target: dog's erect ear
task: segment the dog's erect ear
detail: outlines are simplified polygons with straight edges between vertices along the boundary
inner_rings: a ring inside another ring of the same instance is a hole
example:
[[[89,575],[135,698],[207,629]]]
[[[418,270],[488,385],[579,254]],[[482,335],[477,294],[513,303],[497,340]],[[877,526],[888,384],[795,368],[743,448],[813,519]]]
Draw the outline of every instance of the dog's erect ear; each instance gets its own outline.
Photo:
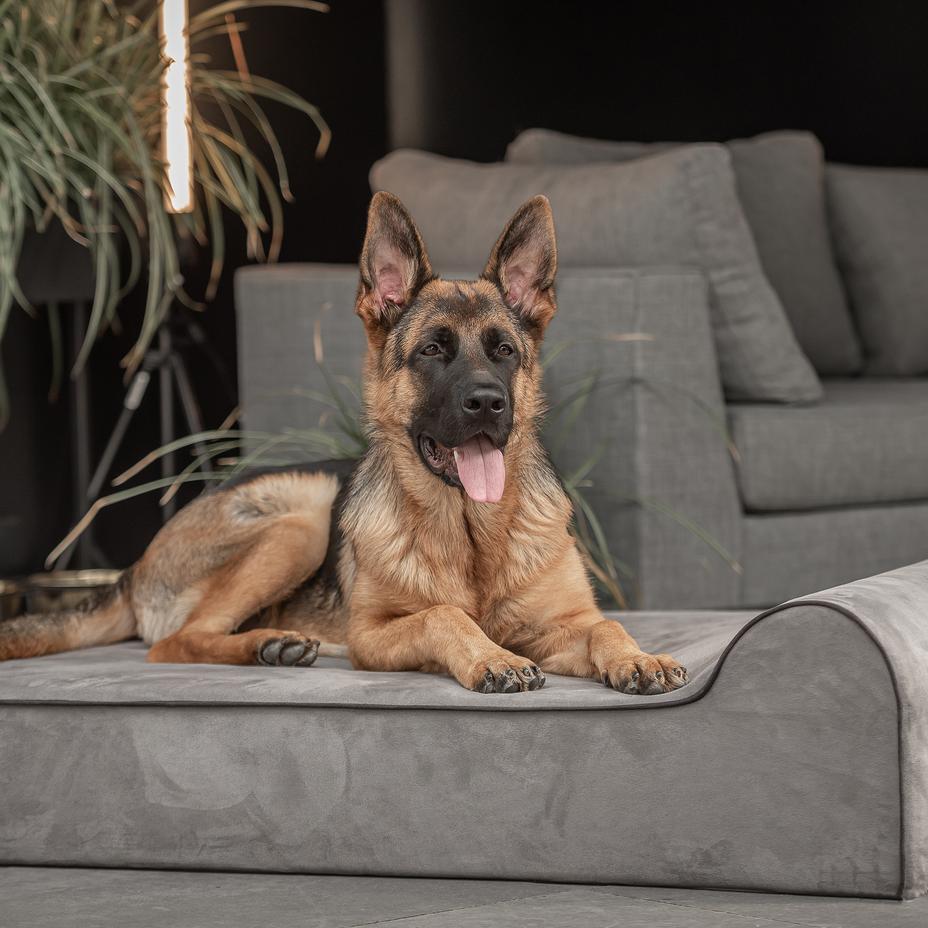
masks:
[[[522,315],[527,322],[543,329],[557,310],[553,287],[557,267],[556,244],[552,211],[548,199],[540,194],[522,205],[509,222],[493,248],[483,276],[499,287],[507,304]]]
[[[368,329],[389,328],[421,287],[433,277],[430,265],[421,236],[414,222],[399,199],[390,193],[378,192],[373,197],[369,207],[367,229],[359,265],[360,273],[360,285],[356,310]]]

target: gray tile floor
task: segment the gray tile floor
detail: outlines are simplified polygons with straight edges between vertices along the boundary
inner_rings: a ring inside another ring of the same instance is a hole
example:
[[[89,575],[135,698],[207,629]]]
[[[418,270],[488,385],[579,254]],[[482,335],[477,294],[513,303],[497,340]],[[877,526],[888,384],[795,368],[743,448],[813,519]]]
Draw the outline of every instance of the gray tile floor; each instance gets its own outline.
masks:
[[[626,928],[770,928],[786,925],[831,928],[927,928],[928,897],[904,903],[885,901],[616,886],[576,886],[553,884],[459,880],[40,868],[0,867],[0,927],[5,928],[352,928],[356,926],[390,925],[399,928]]]

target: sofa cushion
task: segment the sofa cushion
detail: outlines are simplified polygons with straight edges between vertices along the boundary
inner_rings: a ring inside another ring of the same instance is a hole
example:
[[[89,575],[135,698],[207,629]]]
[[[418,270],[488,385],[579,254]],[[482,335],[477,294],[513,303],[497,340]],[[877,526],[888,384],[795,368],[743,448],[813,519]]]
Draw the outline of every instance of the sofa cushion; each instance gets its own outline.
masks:
[[[786,409],[768,405],[734,404],[729,406],[731,436],[738,453],[737,473],[743,502],[747,510],[806,510],[824,507],[928,499],[928,379],[866,379],[824,380],[825,399],[814,407]]]
[[[559,261],[562,266],[631,267],[661,263],[700,266],[710,281],[714,330],[723,384],[731,397],[790,402],[817,400],[821,389],[814,371],[797,344],[778,299],[764,276],[736,195],[729,153],[720,145],[688,146],[629,163],[555,167],[540,165],[476,164],[413,151],[396,151],[375,165],[371,173],[372,188],[394,192],[406,203],[421,229],[433,262],[438,266],[469,266],[479,273],[497,236],[519,205],[540,192],[549,195],[557,224]]]
[[[872,374],[909,376],[928,373],[928,171],[828,165],[827,175],[827,198],[838,261],[843,272],[865,350],[867,371]]]
[[[810,594],[825,584],[837,585],[892,569],[901,564],[911,564],[928,560],[928,501],[901,502],[826,508],[816,510],[747,513],[742,520],[740,559],[743,569],[739,602],[761,607],[800,595]]]
[[[553,675],[540,691],[514,694],[480,694],[469,691],[447,675],[412,672],[375,672],[354,670],[346,658],[322,655],[311,668],[269,668],[260,666],[198,665],[146,663],[146,645],[138,641],[3,663],[0,678],[0,705],[26,701],[38,704],[172,706],[200,705],[304,708],[339,707],[345,709],[463,710],[469,712],[513,712],[549,710],[633,709],[645,704],[662,705],[687,701],[708,687],[716,666],[730,640],[753,617],[753,613],[694,611],[674,613],[632,613],[626,625],[634,631],[642,646],[660,653],[674,648],[690,673],[691,683],[683,689],[653,697],[627,696],[591,680]]]
[[[824,191],[824,160],[820,142],[809,132],[775,132],[728,142],[740,200],[755,241],[761,265],[783,305],[799,343],[819,374],[854,374],[862,367],[861,351],[834,258],[827,224]],[[520,134],[507,149],[506,160],[515,163],[577,164],[608,161],[628,161],[674,147],[679,143],[638,143],[588,139],[543,129],[529,129]]]

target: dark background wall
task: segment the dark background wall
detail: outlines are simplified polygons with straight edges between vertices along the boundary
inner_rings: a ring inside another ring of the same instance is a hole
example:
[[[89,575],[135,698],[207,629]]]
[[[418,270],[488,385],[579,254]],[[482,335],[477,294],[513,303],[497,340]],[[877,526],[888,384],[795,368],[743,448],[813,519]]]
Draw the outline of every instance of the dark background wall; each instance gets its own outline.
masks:
[[[831,160],[890,165],[928,165],[928,123],[920,115],[928,84],[925,51],[926,4],[907,0],[880,2],[773,2],[707,3],[630,0],[613,3],[504,0],[387,0],[392,144],[478,160],[497,160],[517,131],[535,125],[599,137],[632,140],[720,140],[780,128],[810,129],[820,137]]]
[[[652,3],[550,2],[535,0],[332,0],[332,11],[322,16],[291,9],[258,9],[249,13],[245,47],[252,71],[283,82],[319,106],[333,129],[332,147],[324,162],[314,161],[315,132],[309,122],[280,107],[272,110],[292,176],[296,203],[287,206],[283,261],[355,261],[363,231],[368,166],[391,147],[410,146],[477,160],[497,160],[517,132],[533,125],[616,139],[720,140],[785,127],[813,130],[823,142],[829,159],[860,163],[928,167],[928,122],[923,117],[928,91],[922,2]],[[9,541],[0,553],[0,572],[33,570],[70,524],[66,394],[52,407],[45,400],[50,357],[44,321],[17,316],[2,346],[13,393],[14,422],[0,437],[0,529]],[[138,300],[128,300],[123,312],[125,334],[101,339],[92,361],[96,451],[100,449],[120,407],[122,388],[117,362],[129,345],[138,321]],[[113,562],[122,566],[137,556],[160,522],[153,496],[111,508],[99,518],[99,541]],[[245,262],[242,232],[228,223],[229,262],[216,299],[203,316],[203,325],[234,380],[235,344],[232,269]],[[195,352],[189,357],[208,426],[218,425],[235,401]],[[153,396],[131,430],[115,469],[122,469],[158,444],[156,405]],[[212,50],[221,66],[229,66],[228,46],[218,38]],[[193,267],[190,275],[195,293],[204,268]],[[204,7],[209,0],[191,0],[192,10]]]
[[[311,121],[282,107],[268,104],[288,164],[295,202],[285,206],[285,236],[282,261],[354,261],[363,232],[368,188],[366,178],[369,165],[387,150],[383,10],[380,0],[336,0],[326,15],[291,9],[255,9],[243,17],[252,26],[242,38],[251,72],[279,81],[319,107],[332,128],[332,145],[324,161],[313,157],[318,136]],[[45,401],[51,367],[47,324],[43,316],[34,321],[17,309],[1,348],[12,395],[13,420],[0,437],[0,576],[39,568],[47,553],[71,526],[67,383],[57,404]],[[226,221],[227,265],[216,298],[202,316],[202,325],[228,370],[234,388],[231,397],[200,354],[187,355],[207,427],[216,427],[235,405],[235,328],[232,281],[234,268],[246,263],[242,228]],[[118,363],[132,343],[140,318],[140,298],[129,298],[121,309],[123,335],[106,334],[94,349],[91,364],[95,454],[99,454],[119,412],[124,390]],[[113,564],[123,566],[137,557],[161,522],[155,495],[148,495],[105,510],[97,520],[97,540]],[[130,430],[113,470],[117,473],[159,445],[157,394],[153,388]],[[233,67],[227,40],[217,36],[208,48],[218,67]],[[205,266],[188,268],[192,295],[202,293]],[[216,0],[190,0],[192,14]]]

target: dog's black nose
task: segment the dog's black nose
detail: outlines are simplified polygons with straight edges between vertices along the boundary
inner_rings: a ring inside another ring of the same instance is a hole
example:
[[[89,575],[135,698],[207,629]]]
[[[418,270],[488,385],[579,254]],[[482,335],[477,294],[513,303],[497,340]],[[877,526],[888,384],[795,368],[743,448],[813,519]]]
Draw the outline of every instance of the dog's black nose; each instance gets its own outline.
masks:
[[[506,395],[502,388],[494,385],[481,385],[473,388],[465,394],[463,401],[463,407],[466,414],[475,417],[494,418],[506,411],[508,403]]]

